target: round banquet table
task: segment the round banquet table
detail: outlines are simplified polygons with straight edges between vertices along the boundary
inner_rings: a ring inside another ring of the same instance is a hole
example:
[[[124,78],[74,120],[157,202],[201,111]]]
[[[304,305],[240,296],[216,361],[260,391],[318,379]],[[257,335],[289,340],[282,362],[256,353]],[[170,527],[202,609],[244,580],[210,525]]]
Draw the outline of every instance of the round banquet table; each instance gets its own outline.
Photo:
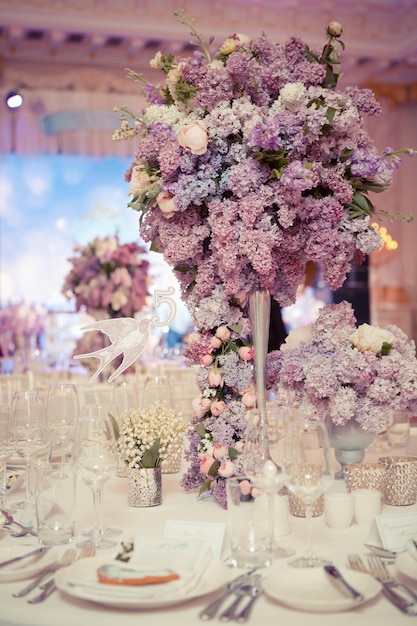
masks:
[[[215,598],[218,591],[171,606],[158,609],[117,609],[74,598],[58,590],[41,604],[29,605],[26,598],[13,598],[12,593],[22,588],[28,581],[0,583],[0,626],[72,626],[76,624],[92,626],[137,625],[138,621],[149,626],[195,626],[203,622],[198,619],[198,612]],[[186,493],[180,486],[181,473],[163,476],[163,505],[149,508],[133,508],[127,506],[127,483],[125,478],[113,477],[104,487],[104,510],[106,525],[121,527],[123,534],[115,538],[117,546],[106,551],[111,561],[120,550],[120,542],[139,536],[163,536],[167,520],[220,523],[227,525],[227,513],[212,499],[197,500],[196,493]],[[412,623],[412,617],[403,614],[381,594],[372,600],[352,610],[337,613],[308,613],[289,608],[263,594],[255,603],[248,623],[261,623],[267,626],[278,623],[288,626],[333,626],[336,619],[338,626],[351,626],[353,619],[359,624],[399,625]],[[348,553],[369,554],[364,546],[369,531],[368,527],[353,524],[346,530],[333,530],[327,527],[323,515],[313,519],[313,541],[317,552],[333,561],[340,568],[346,567]],[[82,529],[91,525],[93,516],[91,492],[83,485],[79,483],[77,498],[77,540]],[[290,517],[291,533],[280,538],[281,545],[295,548],[298,555],[306,548],[305,519]],[[15,540],[3,531],[0,546],[37,546],[37,539],[29,535]],[[388,507],[384,505],[382,513],[401,514],[417,510],[417,505],[402,507]],[[413,434],[407,453],[417,455],[417,436],[413,427]],[[398,577],[417,590],[417,581],[397,573]],[[221,558],[226,558],[228,554],[228,540],[226,531]],[[279,567],[291,569],[284,558],[275,562]],[[238,571],[230,569],[230,578],[236,576]],[[222,623],[216,618],[209,623]],[[57,551],[64,551],[66,547],[60,546]],[[268,568],[261,571],[267,577]],[[345,483],[337,481],[343,489]],[[376,460],[368,456],[367,461]]]

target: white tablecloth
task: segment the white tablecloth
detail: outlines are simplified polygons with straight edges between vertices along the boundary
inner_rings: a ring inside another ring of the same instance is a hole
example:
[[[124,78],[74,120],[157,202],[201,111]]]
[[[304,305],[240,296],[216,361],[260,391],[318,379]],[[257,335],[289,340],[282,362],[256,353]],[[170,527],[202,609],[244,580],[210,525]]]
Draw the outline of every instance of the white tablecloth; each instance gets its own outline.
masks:
[[[12,597],[12,593],[25,585],[25,581],[0,584],[0,626],[75,626],[113,626],[118,623],[124,626],[137,626],[138,621],[149,626],[195,626],[200,623],[197,613],[216,596],[216,592],[178,605],[158,610],[118,610],[71,598],[60,592],[56,592],[42,604],[29,605],[26,598],[19,599]],[[179,485],[181,474],[163,475],[163,501],[161,506],[150,508],[131,508],[127,506],[127,479],[115,477],[104,486],[104,511],[107,524],[123,528],[123,535],[116,538],[117,542],[141,535],[163,535],[167,520],[227,523],[227,513],[213,500],[197,501],[195,493],[187,494]],[[353,611],[329,614],[309,614],[287,608],[264,595],[255,603],[249,623],[271,626],[278,623],[288,626],[334,626],[337,620],[338,626],[350,626],[354,623],[378,626],[412,624],[413,618],[403,614],[381,595]],[[348,553],[355,552],[367,554],[363,544],[367,537],[369,528],[353,524],[348,530],[332,530],[325,525],[324,516],[314,518],[313,538],[317,552],[330,559],[339,567],[346,567]],[[85,486],[80,484],[77,501],[77,532],[93,522],[91,494]],[[291,533],[281,539],[282,545],[294,547],[299,555],[306,547],[305,519],[290,517]],[[7,537],[0,539],[0,547],[11,545],[37,545],[36,537],[13,539]],[[417,505],[403,507],[384,507],[383,512],[398,513],[417,510]],[[417,437],[413,437],[409,452],[417,454]],[[226,537],[224,544],[222,558],[228,555],[228,541]],[[116,548],[108,551],[110,558],[120,550]],[[289,568],[285,560],[279,560],[280,567]],[[210,623],[222,623],[216,619]],[[417,592],[417,580],[414,585]]]

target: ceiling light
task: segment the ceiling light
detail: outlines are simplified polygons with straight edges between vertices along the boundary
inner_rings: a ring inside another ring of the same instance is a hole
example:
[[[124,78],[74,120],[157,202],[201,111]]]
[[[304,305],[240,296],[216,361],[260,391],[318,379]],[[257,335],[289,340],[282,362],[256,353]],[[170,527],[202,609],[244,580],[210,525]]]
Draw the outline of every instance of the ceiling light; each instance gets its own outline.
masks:
[[[6,103],[9,109],[17,109],[21,106],[23,102],[23,98],[21,94],[15,91],[11,91],[7,94],[6,99]]]

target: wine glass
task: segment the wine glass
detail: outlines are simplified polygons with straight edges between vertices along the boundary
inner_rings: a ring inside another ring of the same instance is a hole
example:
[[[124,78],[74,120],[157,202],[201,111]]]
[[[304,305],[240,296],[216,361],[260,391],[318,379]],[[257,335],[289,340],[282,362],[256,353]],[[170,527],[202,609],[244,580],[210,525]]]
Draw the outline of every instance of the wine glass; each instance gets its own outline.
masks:
[[[25,480],[25,500],[13,504],[14,507],[19,509],[26,508],[30,501],[30,488],[29,484],[31,460],[32,456],[43,453],[48,451],[50,442],[46,419],[45,403],[42,395],[35,391],[18,391],[13,395],[11,406],[10,437],[10,444],[17,455],[24,459],[26,471]]]
[[[116,443],[113,424],[109,416],[104,415],[98,411],[91,411],[87,414],[81,415],[77,421],[74,446],[74,460],[79,477],[92,491],[95,514],[95,524],[92,530],[92,539],[97,549],[104,549],[114,547],[116,542],[106,539],[104,535],[103,510],[102,502],[103,498],[103,486],[115,472],[117,465]],[[77,546],[81,547],[87,542],[83,542]]]
[[[98,416],[108,421],[109,427],[111,428],[114,439],[116,458],[115,474],[117,472],[118,462],[118,448],[117,443],[119,430],[116,418],[117,410],[116,406],[113,404],[86,404],[82,407],[81,416],[86,418],[91,417]],[[102,523],[101,534],[104,537],[112,537],[120,535],[123,532],[121,528],[105,526],[104,527],[102,505],[102,498],[97,504],[102,508],[99,517]],[[81,530],[81,535],[91,537],[94,529],[88,528]]]
[[[7,488],[7,460],[11,457],[13,450],[10,440],[10,425],[11,405],[0,405],[0,452],[1,476],[0,499],[1,507],[5,509],[5,499]]]
[[[289,491],[297,497],[304,503],[305,509],[307,529],[307,548],[304,555],[289,561],[288,564],[294,567],[307,568],[321,566],[330,563],[326,559],[316,555],[313,549],[312,534],[312,528],[313,508],[316,501],[327,489],[330,485],[333,479],[332,474],[325,468],[321,462],[312,462],[308,460],[302,462],[292,461],[286,467],[284,473],[284,482]]]
[[[51,434],[51,444],[54,452],[60,454],[62,464],[70,453],[73,441],[76,421],[79,414],[79,403],[77,390],[75,385],[71,383],[59,383],[50,385],[48,392],[46,404],[47,423]]]
[[[143,390],[141,408],[145,408],[155,404],[157,402],[165,402],[168,408],[173,407],[173,399],[170,382],[168,376],[162,375],[163,376],[146,377]]]

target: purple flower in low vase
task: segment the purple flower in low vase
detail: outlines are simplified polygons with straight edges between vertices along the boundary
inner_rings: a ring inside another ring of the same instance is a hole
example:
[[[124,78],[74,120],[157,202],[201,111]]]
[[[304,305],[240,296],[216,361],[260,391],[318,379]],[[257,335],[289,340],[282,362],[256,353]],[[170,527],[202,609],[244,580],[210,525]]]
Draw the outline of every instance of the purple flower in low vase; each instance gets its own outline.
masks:
[[[298,407],[306,421],[324,422],[337,460],[342,466],[362,461],[365,449],[372,441],[376,433],[385,428],[391,411],[402,410],[412,412],[417,410],[417,360],[414,340],[409,340],[403,331],[393,324],[384,328],[363,324],[357,327],[352,307],[348,302],[342,302],[321,308],[317,321],[308,327],[301,327],[290,332],[285,343],[270,358],[274,363],[275,391],[278,406],[287,408]]]

